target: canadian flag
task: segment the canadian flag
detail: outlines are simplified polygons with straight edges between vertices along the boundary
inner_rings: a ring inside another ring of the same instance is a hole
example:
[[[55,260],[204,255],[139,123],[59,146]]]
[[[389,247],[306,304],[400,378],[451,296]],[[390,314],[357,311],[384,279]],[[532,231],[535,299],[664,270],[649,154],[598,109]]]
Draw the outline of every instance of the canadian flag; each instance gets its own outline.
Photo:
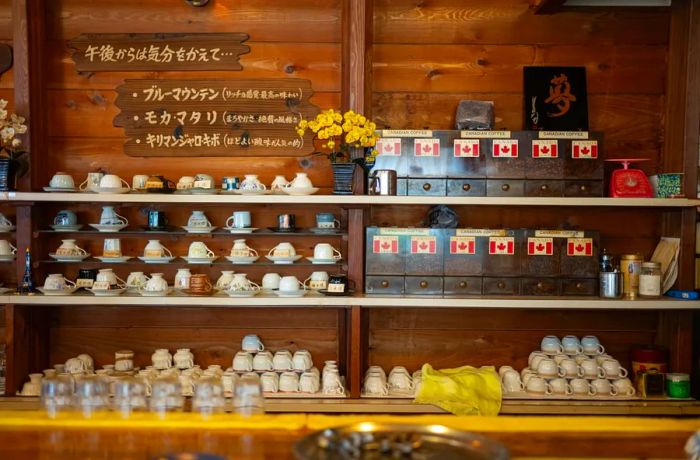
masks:
[[[577,159],[596,159],[598,156],[598,145],[597,141],[572,141],[572,158]]]
[[[489,255],[514,255],[514,237],[489,237]]]
[[[592,239],[588,238],[569,238],[567,241],[567,256],[593,256],[593,246]]]
[[[558,158],[557,140],[533,140],[532,145],[532,158]]]
[[[475,237],[450,237],[450,254],[475,254]]]
[[[373,253],[379,254],[383,253],[398,254],[398,237],[394,236],[374,236],[373,241]]]
[[[426,156],[433,157],[439,157],[440,153],[440,144],[439,139],[433,138],[428,139],[415,139],[414,144],[414,152],[416,157]]]
[[[393,138],[382,138],[377,140],[377,147],[378,155],[397,156],[401,156],[401,139]]]
[[[518,139],[494,139],[493,142],[493,158],[518,158]]]
[[[479,139],[456,139],[453,146],[454,152],[454,157],[479,157],[480,152],[479,149]]]
[[[528,255],[542,255],[551,256],[553,253],[553,238],[547,238],[529,237],[528,240]]]
[[[411,237],[411,254],[436,254],[436,241],[435,237]]]

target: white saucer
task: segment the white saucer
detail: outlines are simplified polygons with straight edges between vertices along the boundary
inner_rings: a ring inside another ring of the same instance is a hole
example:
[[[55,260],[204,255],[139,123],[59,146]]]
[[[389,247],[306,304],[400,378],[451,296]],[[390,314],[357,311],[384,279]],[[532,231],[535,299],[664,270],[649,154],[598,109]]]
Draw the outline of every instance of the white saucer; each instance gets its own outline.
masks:
[[[254,232],[258,230],[258,228],[249,227],[247,228],[240,228],[224,227],[223,229],[228,231],[232,234],[248,234]]]
[[[305,188],[282,188],[283,192],[289,195],[297,196],[302,195],[310,195],[315,193],[318,192],[319,188],[315,187],[307,187]]]
[[[188,263],[193,264],[209,264],[213,262],[217,259],[218,259],[218,256],[208,257],[194,257],[182,256],[181,259],[185,259]]]
[[[0,225],[0,233],[5,233],[14,231],[16,228],[16,226],[14,225]]]
[[[93,191],[99,194],[124,194],[128,193],[132,190],[131,189],[127,187],[98,187],[92,190]]]
[[[84,260],[90,256],[90,254],[72,255],[58,255],[54,253],[51,253],[48,255],[57,261],[62,262],[76,262]]]
[[[274,295],[275,293],[278,297],[289,298],[297,298],[302,297],[306,295],[307,291],[303,290],[291,291],[287,291],[285,292],[277,290],[278,291],[274,291]]]
[[[187,190],[189,193],[195,195],[203,195],[218,194],[218,190],[214,188],[207,189],[203,188],[192,188]]]
[[[237,190],[238,194],[243,195],[262,195],[271,194],[271,191],[267,190],[239,190],[241,189]]]
[[[100,260],[101,262],[106,263],[123,263],[131,259],[133,257],[129,256],[110,257],[104,256],[95,256],[95,258]]]
[[[159,257],[149,257],[139,256],[138,258],[144,262],[146,263],[153,264],[159,264],[168,263],[175,259],[175,257],[169,257],[165,256]]]
[[[91,292],[96,296],[101,296],[108,297],[119,296],[127,290],[126,288],[112,289],[97,289],[87,288],[87,290]]]
[[[166,290],[158,291],[152,291],[140,290],[138,291],[141,296],[152,297],[162,296],[166,296],[171,293],[173,289],[172,287],[168,287]]]
[[[340,228],[326,228],[313,227],[309,228],[309,231],[316,234],[336,234],[340,232]]]
[[[59,187],[53,187],[47,186],[49,187],[43,187],[44,192],[75,192],[79,190],[75,187],[69,187],[65,188]]]
[[[276,264],[291,264],[298,260],[303,256],[299,255],[298,255],[290,257],[286,257],[272,256],[269,255],[265,257]]]
[[[258,260],[260,256],[251,256],[245,257],[235,256],[237,257],[231,256],[226,256],[226,259],[232,263],[237,264],[251,264]]]
[[[310,261],[313,264],[322,264],[331,265],[336,264],[342,261],[342,259],[318,259],[311,257],[306,257],[306,259]]]
[[[41,287],[36,287],[40,292],[45,295],[61,296],[65,296],[72,295],[78,288],[76,287],[67,287],[63,289],[48,289]]]
[[[228,296],[233,297],[253,297],[260,293],[260,290],[233,291],[227,290],[226,290],[224,291]]]
[[[51,227],[54,231],[61,232],[70,232],[77,231],[84,226],[81,224],[76,224],[74,225],[51,225]]]
[[[16,254],[8,254],[6,255],[0,255],[0,262],[10,262],[15,260],[16,258]]]
[[[210,233],[218,227],[214,226],[210,227],[202,227],[182,226],[180,227],[189,233],[203,234],[207,234]]]
[[[127,224],[88,224],[92,227],[100,232],[117,232],[127,227],[129,225]]]

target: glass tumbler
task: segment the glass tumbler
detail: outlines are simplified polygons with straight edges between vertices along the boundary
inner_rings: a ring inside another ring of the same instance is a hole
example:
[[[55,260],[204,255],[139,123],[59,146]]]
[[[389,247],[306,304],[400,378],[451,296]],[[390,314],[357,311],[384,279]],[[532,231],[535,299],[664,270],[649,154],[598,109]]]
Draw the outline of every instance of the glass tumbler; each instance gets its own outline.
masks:
[[[109,408],[109,386],[107,381],[102,377],[95,375],[90,375],[86,376],[82,376],[75,382],[75,389],[72,400],[74,409],[81,411],[86,418],[91,417],[96,412],[102,411]]]
[[[58,412],[64,411],[68,411],[72,409],[72,400],[74,392],[74,380],[70,374],[56,374],[42,379],[40,403],[42,407],[47,413],[50,418],[55,418]]]
[[[182,395],[181,385],[177,377],[173,376],[168,376],[164,377],[160,377],[153,381],[151,387],[150,411],[158,413],[162,416],[169,412],[178,412],[183,410],[184,404],[184,398]]]
[[[234,388],[233,407],[233,411],[238,414],[247,415],[260,414],[264,413],[264,400],[260,380],[248,375],[244,375],[239,379]]]
[[[216,413],[220,413],[224,411],[225,401],[223,385],[220,379],[213,377],[203,377],[196,382],[192,402],[192,412],[199,412],[202,416],[207,416]]]
[[[140,412],[148,410],[148,399],[146,395],[146,385],[143,379],[131,377],[125,377],[114,380],[113,386],[113,394],[112,407],[115,412],[119,412],[123,418],[128,418],[132,412]]]

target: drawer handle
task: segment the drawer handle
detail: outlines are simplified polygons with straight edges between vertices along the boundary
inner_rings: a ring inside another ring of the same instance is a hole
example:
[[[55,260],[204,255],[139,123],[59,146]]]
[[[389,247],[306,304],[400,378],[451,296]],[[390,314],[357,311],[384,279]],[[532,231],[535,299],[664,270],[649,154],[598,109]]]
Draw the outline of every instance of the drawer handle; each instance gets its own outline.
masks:
[[[459,287],[465,289],[463,288],[467,288],[468,284],[468,283],[464,281],[460,281],[462,282],[459,282]]]
[[[582,192],[587,190],[587,186],[585,185],[580,185],[579,190],[582,191]]]
[[[510,185],[508,184],[504,184],[501,186],[501,190],[504,191],[508,191],[510,189]]]
[[[469,184],[463,184],[462,186],[462,190],[466,192],[470,190],[471,189],[471,185]]]
[[[576,289],[581,290],[583,287],[583,283],[579,282],[575,285]]]
[[[381,287],[386,288],[389,286],[389,282],[386,280],[382,280],[380,283]]]
[[[424,191],[429,191],[431,188],[432,187],[430,183],[424,183],[422,187]]]
[[[545,185],[541,185],[540,189],[543,191],[545,191],[549,189],[548,185],[544,184]]]
[[[429,283],[427,281],[423,280],[419,283],[419,284],[421,288],[425,289],[426,288],[428,287]]]
[[[537,288],[541,290],[542,288],[543,290],[544,284],[542,282],[538,282],[536,286]]]
[[[500,289],[505,289],[506,287],[506,283],[501,281],[497,283],[497,287]]]

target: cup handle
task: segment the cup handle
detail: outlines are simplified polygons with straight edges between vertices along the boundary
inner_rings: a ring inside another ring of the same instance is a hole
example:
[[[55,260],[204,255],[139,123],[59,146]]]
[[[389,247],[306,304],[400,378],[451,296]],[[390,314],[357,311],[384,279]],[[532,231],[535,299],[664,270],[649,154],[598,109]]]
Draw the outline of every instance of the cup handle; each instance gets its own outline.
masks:
[[[611,386],[610,391],[610,395],[613,396],[617,396],[618,394],[618,393],[617,389],[613,386]]]
[[[300,282],[302,281],[297,280],[299,284],[302,288],[305,291],[307,288],[304,282]]]
[[[213,286],[210,281],[207,280],[206,284],[207,286],[206,290],[210,290],[214,287]]]
[[[277,247],[276,246],[272,248],[271,248],[268,253],[267,255],[270,256],[272,256],[273,253]]]
[[[259,184],[261,189],[261,190],[265,191],[267,190],[267,186],[265,184],[261,183]]]
[[[258,347],[257,346],[258,351],[264,351],[265,347],[264,349],[264,344],[261,342],[259,342]]]
[[[167,257],[173,257],[172,253],[167,247],[163,246],[162,245],[162,249],[164,253],[167,253]]]
[[[518,383],[520,391],[525,391],[525,386],[523,382],[522,381]]]
[[[552,395],[553,392],[552,389],[551,385],[549,383],[545,383],[545,395]]]
[[[115,276],[118,282],[119,282],[118,286],[121,288],[127,287],[126,286],[126,281],[125,281],[115,274]]]
[[[606,372],[603,368],[599,368],[598,371],[598,377],[602,379],[606,378],[607,377],[607,373]]]
[[[210,258],[214,257],[215,255],[215,254],[211,249],[207,248],[207,257]]]
[[[261,286],[256,283],[252,281],[249,281],[249,285],[250,285],[252,289],[250,290],[255,290],[259,291],[261,288]]]
[[[605,349],[603,345],[601,344],[598,345],[599,354],[603,354],[605,353]]]
[[[12,254],[16,254],[17,252],[17,247],[13,246],[12,244],[8,242],[9,245],[11,249]]]
[[[128,225],[129,222],[127,218],[116,213],[115,212],[115,216],[122,220],[122,224],[124,224]]]
[[[559,366],[558,369],[558,377],[565,377],[566,375],[566,371],[563,367]]]
[[[79,185],[79,190],[83,191],[87,190],[88,181],[87,179]]]
[[[131,185],[125,180],[121,178],[120,177],[120,181],[125,185],[128,190],[131,190]]]
[[[311,280],[311,276],[308,277],[308,278],[304,280],[303,284],[305,288],[308,287],[307,285],[310,280]]]
[[[572,395],[573,395],[573,389],[570,384],[567,383],[566,385],[566,389],[565,394],[569,396]]]
[[[333,221],[335,229],[336,228],[340,228],[341,226],[341,224],[339,220],[335,219]]]
[[[632,387],[631,387],[626,391],[627,396],[634,396],[636,392],[636,390]]]
[[[259,256],[258,252],[254,249],[249,247],[248,250],[249,248],[249,253],[251,253],[254,257],[258,257]]]
[[[337,260],[343,259],[342,258],[342,253],[338,250],[336,248],[332,248],[333,250],[333,254],[334,254],[333,258]]]
[[[582,354],[584,350],[583,351],[583,346],[579,344],[577,347],[577,354]]]
[[[625,368],[621,367],[620,366],[619,372],[619,376],[623,378],[627,377],[628,376],[628,372]]]
[[[82,255],[86,255],[87,253],[88,252],[84,249],[77,246],[76,247],[76,248],[79,254]]]
[[[597,390],[594,386],[590,385],[589,384],[589,389],[588,394],[589,396],[593,396],[597,395]]]
[[[76,283],[66,278],[64,281],[66,284],[71,286],[72,287],[76,287]]]
[[[235,222],[235,220],[234,216],[231,216],[226,220],[225,225],[228,228],[236,228],[231,225],[234,223],[230,221],[234,220]]]
[[[584,377],[585,373],[585,372],[583,368],[579,366],[577,372],[577,376],[580,378]]]

